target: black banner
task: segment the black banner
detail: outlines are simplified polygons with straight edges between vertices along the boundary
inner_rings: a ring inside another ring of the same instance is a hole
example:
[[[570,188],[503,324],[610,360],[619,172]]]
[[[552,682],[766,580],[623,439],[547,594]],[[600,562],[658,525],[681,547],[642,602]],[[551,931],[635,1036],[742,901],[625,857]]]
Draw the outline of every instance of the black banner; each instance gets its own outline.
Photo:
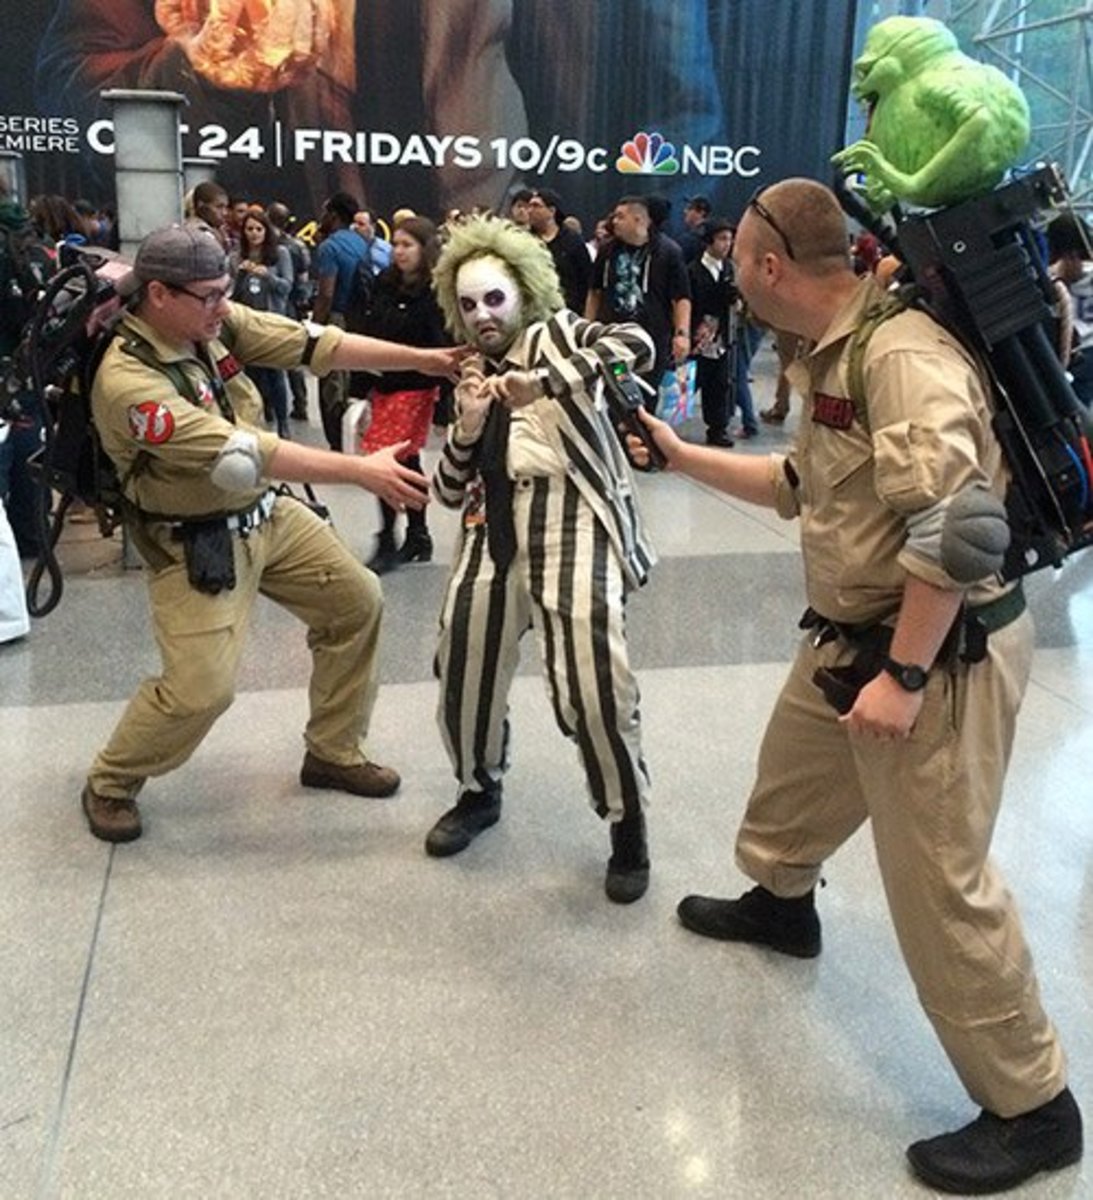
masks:
[[[549,184],[587,227],[622,194],[661,192],[680,209],[682,196],[707,195],[717,211],[733,217],[756,186],[794,173],[829,178],[828,156],[843,143],[855,6],[853,0],[551,0],[93,0],[5,0],[10,30],[0,82],[0,149],[23,153],[29,193],[54,192],[100,204],[112,200],[112,129],[99,93],[106,88],[159,87],[186,95],[184,155],[214,160],[217,177],[231,193],[256,201],[286,200],[303,219],[313,214],[326,194],[343,187],[383,214],[402,204],[434,215],[478,205],[497,207],[515,186]]]

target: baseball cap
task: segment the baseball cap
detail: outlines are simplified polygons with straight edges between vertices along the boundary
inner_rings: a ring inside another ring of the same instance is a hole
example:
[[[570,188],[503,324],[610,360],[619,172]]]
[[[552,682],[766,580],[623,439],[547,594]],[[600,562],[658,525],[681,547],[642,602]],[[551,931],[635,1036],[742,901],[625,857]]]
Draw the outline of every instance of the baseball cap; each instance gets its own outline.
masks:
[[[707,215],[712,211],[709,199],[705,195],[698,194],[685,199],[685,207],[690,208]]]
[[[146,236],[138,248],[133,267],[133,274],[139,283],[156,280],[169,284],[183,285],[196,281],[222,278],[229,273],[229,262],[227,254],[217,237],[206,224],[193,222],[183,225],[175,224],[155,230]]]

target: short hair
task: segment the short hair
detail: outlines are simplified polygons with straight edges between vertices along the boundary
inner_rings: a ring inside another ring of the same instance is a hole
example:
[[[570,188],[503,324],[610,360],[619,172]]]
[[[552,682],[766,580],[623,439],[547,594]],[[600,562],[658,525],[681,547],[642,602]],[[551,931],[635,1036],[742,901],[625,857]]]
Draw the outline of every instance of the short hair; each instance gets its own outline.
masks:
[[[708,217],[712,211],[712,207],[710,201],[704,195],[697,195],[687,199],[684,205],[685,209],[692,209]]]
[[[827,274],[840,269],[850,269],[848,230],[845,215],[834,192],[815,180],[797,177],[779,181],[754,196],[777,222],[777,230],[757,210],[753,212],[764,249],[786,253],[783,236],[790,242],[794,262],[811,274]]]
[[[339,191],[330,196],[326,201],[324,206],[329,213],[337,217],[346,226],[351,226],[356,212],[361,210],[361,206],[356,197],[347,192]]]
[[[1090,258],[1090,230],[1084,220],[1075,213],[1064,212],[1053,220],[1047,227],[1046,231],[1049,256],[1051,263],[1067,255],[1075,255],[1084,260]]]
[[[633,194],[628,194],[620,198],[616,203],[615,207],[625,206],[628,207],[640,207],[651,218],[651,213],[649,199],[643,195]]]
[[[214,181],[207,180],[198,183],[193,190],[192,197],[195,208],[199,205],[208,205],[228,200],[228,194],[224,188]]]
[[[510,209],[515,203],[525,203],[531,198],[534,193],[531,189],[525,187],[517,190],[513,193],[508,204]]]
[[[463,330],[456,283],[459,270],[465,263],[475,259],[493,257],[502,261],[514,277],[524,302],[524,311],[529,321],[545,320],[565,306],[551,252],[541,239],[507,219],[490,216],[470,216],[449,226],[448,236],[433,273],[433,286],[448,328],[455,337]]]
[[[554,216],[557,223],[561,224],[566,215],[562,203],[560,193],[548,187],[533,189],[531,195],[539,197],[545,206],[554,210]]]
[[[717,234],[727,231],[735,233],[735,226],[725,217],[710,217],[704,222],[701,235],[704,243],[708,245],[712,243]]]

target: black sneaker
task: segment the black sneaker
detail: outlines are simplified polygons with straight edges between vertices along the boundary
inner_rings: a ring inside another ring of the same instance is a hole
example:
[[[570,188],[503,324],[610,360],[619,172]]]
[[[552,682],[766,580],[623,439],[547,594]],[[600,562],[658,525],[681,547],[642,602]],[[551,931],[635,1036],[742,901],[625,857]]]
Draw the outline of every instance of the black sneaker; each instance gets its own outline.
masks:
[[[1015,1187],[1040,1172],[1059,1169],[1077,1163],[1084,1152],[1081,1113],[1068,1087],[1051,1101],[1027,1113],[1006,1119],[984,1110],[977,1119],[959,1130],[911,1144],[906,1153],[913,1170],[925,1183],[944,1192],[979,1195],[1003,1191]]]
[[[725,900],[693,895],[685,897],[676,908],[679,919],[686,928],[703,936],[729,941],[737,941],[763,945],[793,957],[810,958],[818,956],[821,950],[821,926],[814,902],[814,891],[810,890],[805,896],[791,899],[780,898],[761,886],[757,886],[736,900]]]
[[[427,835],[425,843],[426,854],[433,857],[445,857],[454,855],[464,850],[481,833],[499,821],[501,809],[501,788],[498,786],[485,792],[464,791],[453,808],[444,813]]]
[[[640,810],[610,825],[612,854],[608,862],[605,880],[605,891],[608,898],[615,903],[628,904],[640,899],[648,889],[650,866],[647,849],[644,815]]]

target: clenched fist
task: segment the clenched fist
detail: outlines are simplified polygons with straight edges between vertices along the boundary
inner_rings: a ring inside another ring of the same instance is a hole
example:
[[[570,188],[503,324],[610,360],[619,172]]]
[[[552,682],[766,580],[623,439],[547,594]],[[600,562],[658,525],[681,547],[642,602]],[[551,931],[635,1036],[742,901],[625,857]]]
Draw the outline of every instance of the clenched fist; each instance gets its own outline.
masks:
[[[155,0],[155,16],[162,30],[182,44],[195,71],[214,86],[272,93],[293,84],[316,67],[328,51],[336,20],[334,0]]]

